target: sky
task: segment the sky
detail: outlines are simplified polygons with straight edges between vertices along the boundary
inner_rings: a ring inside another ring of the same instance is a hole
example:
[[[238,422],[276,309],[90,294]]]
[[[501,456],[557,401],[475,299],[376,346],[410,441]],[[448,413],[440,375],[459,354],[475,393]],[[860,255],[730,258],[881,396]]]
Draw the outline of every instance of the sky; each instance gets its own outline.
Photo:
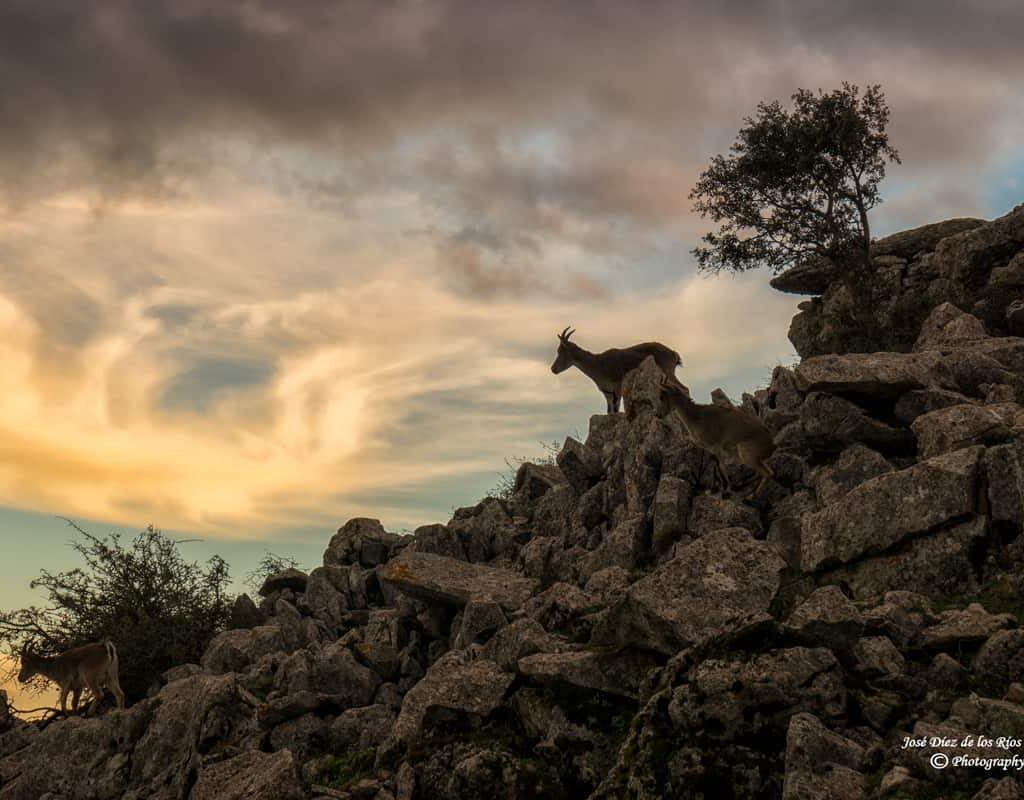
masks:
[[[66,516],[92,532],[137,531],[152,523],[183,539],[190,558],[224,554],[240,579],[268,549],[314,567],[330,534],[350,516],[377,516],[393,531],[445,520],[455,507],[473,504],[496,484],[507,458],[542,455],[541,444],[581,435],[605,401],[581,373],[550,374],[557,332],[571,323],[591,351],[659,339],[683,353],[682,378],[700,399],[720,385],[733,396],[765,384],[773,366],[795,359],[785,331],[800,299],[771,291],[765,274],[698,276],[690,251],[709,224],[692,213],[688,193],[713,154],[725,151],[759,101],[786,100],[794,90],[882,83],[892,111],[890,133],[904,163],[892,166],[872,226],[877,235],[955,216],[998,217],[1024,198],[1023,5],[1012,0],[980,2],[705,2],[361,2],[6,0],[0,14],[0,609],[34,601],[27,582],[41,570],[74,567]]]

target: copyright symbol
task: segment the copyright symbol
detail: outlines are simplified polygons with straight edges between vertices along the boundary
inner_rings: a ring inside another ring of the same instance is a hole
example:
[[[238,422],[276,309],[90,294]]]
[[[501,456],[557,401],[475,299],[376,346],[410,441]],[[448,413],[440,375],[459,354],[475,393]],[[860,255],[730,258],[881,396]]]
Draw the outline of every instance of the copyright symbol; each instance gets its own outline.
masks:
[[[941,770],[948,766],[950,760],[947,754],[940,752],[935,752],[930,758],[930,763],[933,768]]]

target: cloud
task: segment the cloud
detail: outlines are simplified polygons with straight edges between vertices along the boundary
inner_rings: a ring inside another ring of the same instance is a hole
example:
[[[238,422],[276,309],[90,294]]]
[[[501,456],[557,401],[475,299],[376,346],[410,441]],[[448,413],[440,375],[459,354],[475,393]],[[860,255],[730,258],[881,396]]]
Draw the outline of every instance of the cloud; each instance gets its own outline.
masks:
[[[983,8],[966,0],[942,5],[793,1],[770,4],[651,2],[641,9],[622,1],[579,4],[443,2],[222,2],[14,0],[0,9],[0,66],[6,79],[0,100],[0,174],[9,200],[55,193],[74,182],[108,196],[173,197],[212,169],[240,169],[269,149],[313,148],[342,170],[293,168],[269,177],[282,182],[298,179],[305,191],[350,197],[400,181],[429,196],[430,166],[408,157],[419,138],[444,140],[456,151],[437,170],[442,176],[479,170],[475,209],[496,210],[510,196],[591,217],[624,215],[663,226],[687,214],[685,195],[696,169],[728,144],[743,116],[765,97],[786,97],[797,86],[833,85],[844,79],[884,82],[892,99],[894,135],[912,169],[985,156],[999,121],[1019,112],[1020,96],[1013,78],[1024,65],[1015,33],[1024,23],[1024,12],[1015,3]],[[523,170],[523,158],[534,158],[539,169]],[[232,139],[254,151],[241,156]]]
[[[892,135],[905,160],[882,190],[891,201],[875,214],[877,231],[980,211],[990,193],[976,179],[1007,159],[1021,132],[1019,8],[877,3],[633,3],[356,2],[12,0],[0,8],[0,196],[9,206],[0,217],[0,355],[8,388],[0,398],[0,504],[238,536],[379,511],[397,526],[427,521],[448,504],[473,499],[456,486],[585,423],[602,400],[582,376],[549,374],[555,332],[572,322],[592,350],[660,338],[684,352],[687,382],[700,393],[721,382],[736,395],[791,353],[784,334],[794,301],[767,290],[764,277],[697,279],[688,252],[706,225],[690,212],[687,194],[711,155],[725,150],[759,100],[788,97],[794,88],[881,81],[893,106]]]
[[[147,218],[147,247],[117,211],[90,226],[90,243],[79,251],[78,273],[44,315],[37,312],[47,287],[27,283],[21,295],[0,294],[0,352],[7,389],[0,398],[0,504],[134,525],[153,522],[167,528],[247,537],[301,524],[331,526],[345,516],[394,513],[391,524],[410,527],[433,520],[440,508],[474,499],[462,496],[382,507],[371,498],[443,483],[496,471],[507,455],[535,452],[537,443],[583,427],[601,399],[581,374],[554,378],[548,370],[557,330],[573,322],[583,345],[598,349],[659,337],[687,353],[688,381],[698,384],[732,374],[737,363],[768,363],[789,350],[782,335],[792,300],[781,295],[765,303],[757,280],[679,280],[658,290],[606,297],[584,274],[544,276],[564,290],[524,299],[514,292],[467,293],[430,269],[436,254],[428,244],[415,239],[398,252],[353,250],[351,268],[322,287],[321,271],[339,233],[326,211],[311,233],[292,242],[287,272],[278,275],[257,263],[265,244],[264,218],[279,215],[276,224],[292,231],[309,212],[271,204],[247,223],[243,239],[222,238],[257,205],[237,216],[190,214],[190,236],[166,242],[162,233],[181,224],[176,216]],[[83,303],[102,309],[89,335],[54,357],[47,346],[71,309]],[[149,267],[150,281],[109,281],[103,255],[129,246]],[[89,217],[89,210],[68,208],[51,221],[50,236],[61,241]],[[483,236],[465,236],[463,247],[498,246]],[[202,253],[201,265],[189,265],[192,253]]]

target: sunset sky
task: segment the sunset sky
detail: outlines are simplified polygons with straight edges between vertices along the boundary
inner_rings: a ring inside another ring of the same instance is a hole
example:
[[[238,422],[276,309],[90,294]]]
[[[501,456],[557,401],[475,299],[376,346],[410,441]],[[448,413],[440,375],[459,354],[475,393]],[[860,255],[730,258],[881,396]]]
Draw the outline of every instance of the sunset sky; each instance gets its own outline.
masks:
[[[687,194],[712,155],[724,151],[759,100],[787,99],[794,89],[882,82],[892,110],[891,136],[903,159],[881,188],[887,201],[873,216],[878,235],[953,216],[997,217],[1024,198],[1024,5],[1018,2],[563,2],[366,2],[5,0],[0,12],[0,609],[30,601],[27,581],[41,569],[72,566],[64,515],[95,532],[138,530],[149,523],[202,541],[186,546],[193,558],[221,552],[241,578],[266,548],[314,566],[331,532],[349,516],[373,515],[395,530],[444,519],[494,486],[508,456],[539,455],[541,443],[583,433],[605,400],[579,372],[551,375],[557,332],[570,323],[591,350],[659,339],[683,353],[683,379],[700,399],[719,384],[734,396],[764,384],[773,366],[795,358],[785,332],[799,298],[772,292],[762,271],[739,278],[697,276],[689,251],[708,226],[692,214]]]

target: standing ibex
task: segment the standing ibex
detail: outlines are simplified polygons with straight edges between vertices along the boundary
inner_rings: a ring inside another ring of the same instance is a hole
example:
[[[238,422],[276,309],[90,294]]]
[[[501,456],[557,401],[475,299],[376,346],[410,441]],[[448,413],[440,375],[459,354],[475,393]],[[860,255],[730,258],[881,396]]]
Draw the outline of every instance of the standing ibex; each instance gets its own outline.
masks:
[[[622,381],[628,373],[639,366],[648,356],[653,356],[659,368],[676,384],[686,390],[675,376],[675,369],[683,363],[678,353],[662,344],[654,342],[641,343],[624,349],[610,349],[600,353],[591,353],[569,340],[574,331],[567,327],[558,335],[559,345],[556,358],[550,369],[557,375],[572,366],[576,367],[593,381],[604,395],[607,402],[607,413],[617,413],[622,392]]]
[[[60,688],[60,705],[63,713],[67,715],[66,700],[68,692],[72,691],[72,710],[77,712],[79,699],[83,689],[88,689],[94,697],[85,714],[93,712],[102,698],[102,688],[109,688],[114,695],[119,709],[124,709],[125,697],[119,683],[118,674],[119,662],[115,646],[109,640],[102,643],[92,643],[71,649],[52,657],[46,657],[33,653],[26,646],[21,653],[21,670],[18,677],[19,681],[24,682],[39,674],[58,684]]]
[[[666,380],[663,385],[671,406],[680,416],[692,440],[715,457],[715,470],[725,489],[732,491],[721,464],[721,460],[742,464],[754,470],[761,478],[754,493],[755,498],[759,495],[774,474],[765,461],[775,452],[775,444],[769,431],[759,419],[738,409],[714,405],[699,404],[693,401],[686,392],[680,390],[675,382]]]

